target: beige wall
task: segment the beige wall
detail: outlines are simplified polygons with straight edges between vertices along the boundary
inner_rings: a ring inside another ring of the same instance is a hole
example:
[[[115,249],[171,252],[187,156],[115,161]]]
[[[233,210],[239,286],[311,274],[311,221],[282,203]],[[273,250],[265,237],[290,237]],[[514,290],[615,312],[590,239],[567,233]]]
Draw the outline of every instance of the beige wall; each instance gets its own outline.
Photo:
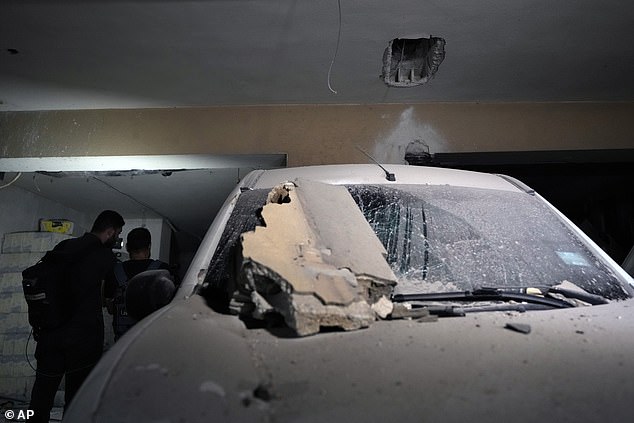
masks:
[[[0,157],[81,156],[165,154],[191,154],[288,153],[288,165],[368,162],[354,146],[359,146],[383,162],[392,163],[402,162],[405,146],[417,138],[429,145],[432,152],[510,151],[521,150],[634,148],[634,103],[435,103],[408,105],[306,105],[124,110],[101,110],[14,112],[0,113]]]

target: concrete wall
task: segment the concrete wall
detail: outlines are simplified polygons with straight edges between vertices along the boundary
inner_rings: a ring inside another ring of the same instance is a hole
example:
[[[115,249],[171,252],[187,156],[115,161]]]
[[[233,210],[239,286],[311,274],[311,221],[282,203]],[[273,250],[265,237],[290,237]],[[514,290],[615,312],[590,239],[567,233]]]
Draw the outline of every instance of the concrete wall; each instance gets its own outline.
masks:
[[[14,186],[10,186],[0,190],[0,238],[6,233],[29,231],[39,231],[39,220],[45,218],[61,218],[70,220],[74,222],[73,236],[81,236],[85,232],[91,229],[92,224],[96,216],[89,216],[82,212],[72,209],[61,204],[36,195],[30,192]],[[0,183],[1,186],[6,180]]]
[[[383,162],[401,163],[405,146],[416,138],[428,144],[433,152],[507,151],[563,149],[597,149],[634,148],[634,103],[580,103],[445,103],[402,105],[309,105],[230,107],[175,109],[49,111],[0,113],[0,157],[81,156],[94,155],[288,153],[289,166],[309,164],[367,162],[367,158],[354,147],[359,146]]]
[[[0,395],[24,401],[28,399],[36,374],[30,365],[37,365],[34,356],[35,343],[31,337],[28,344],[30,328],[28,321],[27,307],[22,290],[21,271],[38,261],[44,254],[65,237],[50,233],[29,233],[19,235],[24,238],[24,242],[7,242],[7,233],[38,231],[40,218],[64,218],[75,222],[74,235],[81,235],[91,227],[94,216],[90,216],[17,187],[9,186],[0,190],[0,242],[2,246],[0,253]],[[30,364],[24,356],[27,345]],[[6,179],[0,185],[6,184]]]

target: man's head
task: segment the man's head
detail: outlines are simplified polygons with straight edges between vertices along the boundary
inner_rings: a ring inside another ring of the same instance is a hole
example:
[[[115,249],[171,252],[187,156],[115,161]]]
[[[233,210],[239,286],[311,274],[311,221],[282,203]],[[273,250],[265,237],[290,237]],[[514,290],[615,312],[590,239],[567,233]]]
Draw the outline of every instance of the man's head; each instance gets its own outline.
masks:
[[[105,210],[99,214],[94,223],[91,232],[97,236],[106,247],[113,248],[116,244],[125,222],[120,214],[111,210]]]
[[[151,233],[147,228],[139,227],[130,231],[127,237],[126,248],[130,255],[130,258],[135,259],[145,259],[150,257],[151,239]]]

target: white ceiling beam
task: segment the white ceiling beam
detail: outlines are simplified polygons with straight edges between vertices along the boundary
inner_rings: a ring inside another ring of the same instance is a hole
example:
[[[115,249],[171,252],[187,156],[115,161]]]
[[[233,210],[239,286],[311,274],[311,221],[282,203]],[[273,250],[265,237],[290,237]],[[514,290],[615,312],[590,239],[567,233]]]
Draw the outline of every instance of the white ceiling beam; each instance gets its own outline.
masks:
[[[285,167],[287,163],[286,154],[258,154],[254,155],[149,155],[109,156],[40,157],[0,158],[0,172],[36,172],[40,171],[57,172],[116,171],[141,170],[182,170],[205,169],[238,168],[268,168]]]

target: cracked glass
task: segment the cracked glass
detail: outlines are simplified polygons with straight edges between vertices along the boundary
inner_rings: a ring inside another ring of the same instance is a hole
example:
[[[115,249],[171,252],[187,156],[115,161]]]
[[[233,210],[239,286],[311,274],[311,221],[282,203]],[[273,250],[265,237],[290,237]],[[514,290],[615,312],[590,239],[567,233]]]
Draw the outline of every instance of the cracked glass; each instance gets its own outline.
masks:
[[[517,287],[552,286],[566,281],[571,282],[591,293],[611,299],[629,299],[631,289],[623,285],[612,271],[581,242],[553,211],[536,197],[523,193],[449,186],[413,185],[354,185],[347,188],[387,251],[387,260],[399,279],[396,293],[416,293],[472,290],[482,287]]]
[[[450,186],[414,185],[350,185],[347,189],[386,250],[386,259],[399,280],[394,293],[402,294],[472,290],[483,287],[549,287],[568,281],[591,293],[611,299],[625,299],[631,297],[632,288],[624,285],[602,260],[591,252],[554,212],[536,197],[524,193]],[[268,188],[243,192],[240,196],[225,228],[206,275],[204,286],[230,295],[236,288],[237,264],[235,260],[241,234],[263,224],[260,213],[266,201]]]

